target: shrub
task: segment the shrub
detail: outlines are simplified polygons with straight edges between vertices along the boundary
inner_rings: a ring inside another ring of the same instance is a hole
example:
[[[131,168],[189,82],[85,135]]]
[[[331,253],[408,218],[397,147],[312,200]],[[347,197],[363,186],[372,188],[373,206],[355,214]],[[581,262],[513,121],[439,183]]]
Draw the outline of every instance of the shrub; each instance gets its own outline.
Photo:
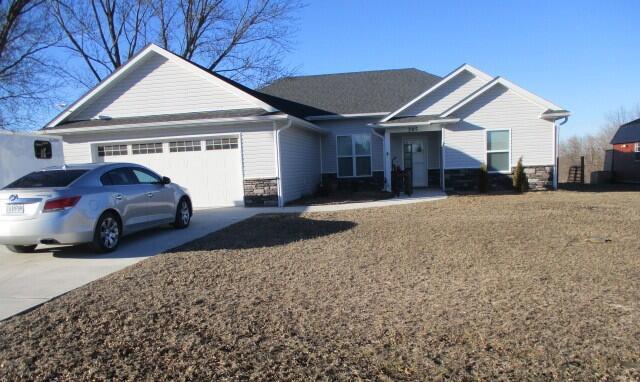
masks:
[[[480,167],[479,177],[478,182],[479,192],[484,193],[488,192],[488,172],[487,167],[485,163],[482,163]]]
[[[520,157],[517,163],[513,176],[513,185],[517,193],[521,193],[526,191],[528,187],[528,183],[526,175],[524,171],[524,167],[522,163],[522,157]]]

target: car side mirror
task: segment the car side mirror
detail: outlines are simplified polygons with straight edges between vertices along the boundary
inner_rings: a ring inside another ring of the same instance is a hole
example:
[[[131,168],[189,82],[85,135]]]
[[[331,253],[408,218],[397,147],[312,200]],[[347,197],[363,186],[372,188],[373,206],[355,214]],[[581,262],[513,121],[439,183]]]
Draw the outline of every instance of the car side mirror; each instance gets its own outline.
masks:
[[[171,179],[168,177],[164,176],[163,178],[162,176],[162,184],[165,185],[169,184],[171,183]]]

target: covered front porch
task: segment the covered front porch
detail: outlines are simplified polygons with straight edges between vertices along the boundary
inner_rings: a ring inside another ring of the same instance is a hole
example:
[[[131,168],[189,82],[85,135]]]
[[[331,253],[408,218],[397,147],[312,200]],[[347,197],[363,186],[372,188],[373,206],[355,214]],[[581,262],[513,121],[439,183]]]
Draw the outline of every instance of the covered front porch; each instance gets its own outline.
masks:
[[[425,189],[429,188],[444,189],[443,181],[444,175],[442,163],[442,124],[430,124],[428,125],[393,126],[387,127],[380,133],[384,135],[384,147],[383,151],[384,161],[385,191],[391,191],[392,176],[393,170],[411,171],[411,181],[414,189]]]

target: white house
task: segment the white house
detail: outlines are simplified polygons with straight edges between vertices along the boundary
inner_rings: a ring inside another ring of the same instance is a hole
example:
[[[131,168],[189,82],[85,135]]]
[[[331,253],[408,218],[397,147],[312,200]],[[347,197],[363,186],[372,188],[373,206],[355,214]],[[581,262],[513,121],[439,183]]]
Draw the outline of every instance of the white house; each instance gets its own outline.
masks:
[[[496,187],[509,176],[518,159],[522,157],[532,188],[555,188],[558,121],[566,120],[570,113],[500,77],[492,77],[469,65],[463,65],[443,78],[415,69],[390,70],[283,78],[260,90],[253,90],[177,56],[154,45],[149,45],[123,66],[46,125],[45,132],[63,136],[66,163],[112,161],[141,163],[189,188],[195,207],[235,205],[280,205],[314,192],[321,181],[389,189],[392,167],[412,168],[414,187],[439,187],[446,190],[473,189],[477,184],[477,173],[482,163],[486,163]]]

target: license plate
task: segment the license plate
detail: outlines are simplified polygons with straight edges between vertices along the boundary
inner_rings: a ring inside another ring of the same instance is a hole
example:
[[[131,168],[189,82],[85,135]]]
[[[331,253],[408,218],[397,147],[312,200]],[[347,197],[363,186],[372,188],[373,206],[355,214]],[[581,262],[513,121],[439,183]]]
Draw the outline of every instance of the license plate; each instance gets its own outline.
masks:
[[[19,215],[24,214],[24,205],[22,204],[8,204],[10,205],[6,205],[6,211],[7,215]]]

